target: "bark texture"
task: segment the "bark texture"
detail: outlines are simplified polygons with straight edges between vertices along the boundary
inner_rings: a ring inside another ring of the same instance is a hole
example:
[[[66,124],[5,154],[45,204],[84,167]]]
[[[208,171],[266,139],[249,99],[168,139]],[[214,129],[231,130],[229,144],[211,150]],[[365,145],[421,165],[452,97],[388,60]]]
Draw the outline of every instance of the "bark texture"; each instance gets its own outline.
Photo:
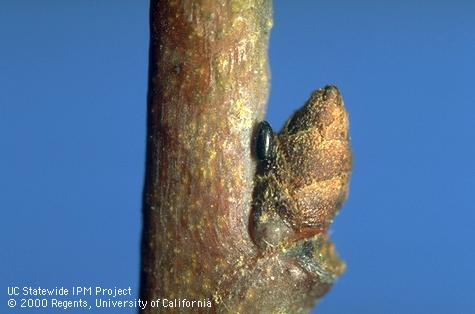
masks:
[[[150,57],[146,176],[144,192],[143,217],[141,296],[142,300],[170,299],[211,300],[211,308],[174,308],[174,312],[247,313],[306,312],[313,306],[315,299],[326,292],[332,282],[324,282],[310,270],[302,266],[302,258],[311,258],[316,246],[328,253],[322,254],[328,259],[333,259],[332,247],[322,238],[310,243],[274,250],[261,250],[250,237],[249,224],[252,207],[256,162],[253,157],[253,137],[257,124],[263,118],[268,94],[269,76],[267,59],[268,39],[272,21],[271,2],[267,0],[197,0],[181,1],[151,0]],[[143,313],[155,313],[165,310],[148,306]]]

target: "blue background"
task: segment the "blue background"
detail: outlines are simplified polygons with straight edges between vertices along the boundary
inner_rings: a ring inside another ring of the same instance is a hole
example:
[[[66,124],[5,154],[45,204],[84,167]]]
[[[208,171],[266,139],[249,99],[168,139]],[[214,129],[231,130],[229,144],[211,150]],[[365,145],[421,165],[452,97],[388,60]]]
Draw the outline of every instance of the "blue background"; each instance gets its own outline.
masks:
[[[290,114],[304,103],[312,90],[330,83],[338,85],[343,94],[350,117],[354,164],[350,196],[332,228],[332,236],[342,257],[348,264],[347,271],[320,304],[318,313],[475,313],[475,208],[472,197],[475,185],[475,96],[474,92],[475,54],[475,4],[459,1],[456,5],[450,1],[383,3],[376,2],[308,1],[291,2],[274,1],[274,24],[270,46],[272,81],[268,119],[277,130]],[[148,39],[148,1],[9,1],[0,2],[0,210],[1,312],[7,312],[7,285],[40,285],[46,287],[80,285],[131,286],[136,294],[138,286],[141,192],[143,179]]]

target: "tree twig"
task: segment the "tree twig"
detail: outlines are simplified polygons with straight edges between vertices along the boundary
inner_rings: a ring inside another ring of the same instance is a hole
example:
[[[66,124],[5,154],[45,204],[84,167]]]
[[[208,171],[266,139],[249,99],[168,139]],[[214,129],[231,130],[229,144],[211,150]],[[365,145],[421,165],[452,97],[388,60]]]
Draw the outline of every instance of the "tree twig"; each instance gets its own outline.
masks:
[[[263,249],[251,237],[250,226],[256,166],[253,137],[258,123],[263,118],[267,99],[269,78],[267,58],[268,39],[272,21],[271,0],[224,1],[212,0],[196,0],[182,1],[152,0],[150,8],[150,50],[146,176],[144,192],[143,215],[141,293],[142,300],[179,299],[209,301],[211,307],[198,308],[202,312],[230,312],[234,313],[275,312],[304,312],[310,310],[316,299],[329,289],[330,282],[324,282],[313,273],[328,271],[324,268],[308,269],[301,265],[304,258],[312,259],[316,248],[329,260],[333,259],[332,247],[324,237],[294,245],[285,245],[273,250]],[[148,306],[142,313],[155,313],[161,309]],[[188,312],[190,308],[175,308],[175,312]]]

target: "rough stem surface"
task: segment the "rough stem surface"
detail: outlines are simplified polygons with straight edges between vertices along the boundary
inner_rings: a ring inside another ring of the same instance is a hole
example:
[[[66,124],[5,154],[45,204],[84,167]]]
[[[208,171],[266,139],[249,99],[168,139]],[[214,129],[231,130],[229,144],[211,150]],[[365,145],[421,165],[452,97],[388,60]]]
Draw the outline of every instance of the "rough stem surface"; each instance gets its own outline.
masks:
[[[253,129],[264,114],[269,80],[267,57],[268,37],[272,22],[270,1],[222,1],[214,0],[192,1],[171,1],[151,0],[150,49],[146,178],[144,194],[144,224],[143,228],[141,294],[146,300],[161,298],[212,299],[214,311],[226,305],[219,303],[223,296],[217,291],[225,291],[231,283],[233,275],[242,263],[256,254],[248,229],[248,219],[251,208],[255,163],[252,159],[251,148]],[[154,312],[149,307],[145,312]]]

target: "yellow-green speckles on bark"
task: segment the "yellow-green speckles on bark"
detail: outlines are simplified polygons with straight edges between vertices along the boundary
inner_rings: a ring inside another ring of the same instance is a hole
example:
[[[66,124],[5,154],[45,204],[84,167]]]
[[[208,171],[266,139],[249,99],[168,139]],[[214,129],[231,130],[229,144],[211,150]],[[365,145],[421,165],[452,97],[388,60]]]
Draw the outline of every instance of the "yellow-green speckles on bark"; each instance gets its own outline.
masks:
[[[232,129],[234,130],[251,129],[255,119],[252,119],[252,113],[248,103],[251,101],[242,98],[238,98],[230,109],[229,118]]]

